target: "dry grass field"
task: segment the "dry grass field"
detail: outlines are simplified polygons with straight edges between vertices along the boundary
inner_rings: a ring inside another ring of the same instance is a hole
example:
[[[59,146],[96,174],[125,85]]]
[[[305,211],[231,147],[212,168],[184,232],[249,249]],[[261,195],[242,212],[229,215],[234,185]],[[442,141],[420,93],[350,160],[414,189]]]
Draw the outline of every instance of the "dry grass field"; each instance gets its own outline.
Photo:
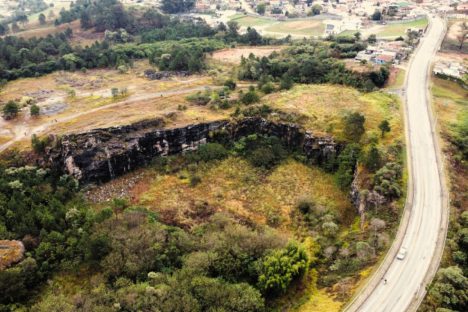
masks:
[[[240,64],[241,58],[243,57],[247,58],[251,53],[258,57],[269,56],[272,52],[276,51],[280,51],[283,47],[279,46],[261,46],[257,47],[241,47],[225,49],[217,51],[212,54],[212,58],[217,61],[225,63]]]
[[[220,162],[200,165],[195,170],[186,169],[174,175],[157,175],[145,182],[147,189],[137,188],[139,192],[133,194],[134,201],[155,211],[163,220],[190,227],[196,220],[190,216],[197,215],[196,211],[206,206],[217,212],[227,212],[233,215],[238,219],[251,223],[273,225],[287,231],[291,230],[291,224],[290,215],[300,198],[311,198],[324,209],[328,209],[344,217],[352,207],[347,198],[346,193],[340,190],[334,182],[333,176],[325,173],[319,169],[310,167],[293,160],[285,161],[269,173],[255,167],[242,158],[231,157]],[[195,186],[190,185],[190,176],[197,176],[201,178],[201,182]]]
[[[384,138],[383,143],[388,142],[384,140],[392,140],[402,138],[402,127],[399,100],[394,97],[382,92],[362,93],[352,88],[340,86],[326,85],[297,85],[291,90],[273,94],[263,98],[263,103],[271,105],[274,108],[290,113],[299,115],[299,120],[306,129],[318,134],[328,134],[339,138],[343,137],[341,125],[341,117],[348,112],[357,111],[361,112],[365,115],[366,119],[365,127],[372,132],[379,133],[378,124],[385,119],[389,120],[392,130],[392,132]]]

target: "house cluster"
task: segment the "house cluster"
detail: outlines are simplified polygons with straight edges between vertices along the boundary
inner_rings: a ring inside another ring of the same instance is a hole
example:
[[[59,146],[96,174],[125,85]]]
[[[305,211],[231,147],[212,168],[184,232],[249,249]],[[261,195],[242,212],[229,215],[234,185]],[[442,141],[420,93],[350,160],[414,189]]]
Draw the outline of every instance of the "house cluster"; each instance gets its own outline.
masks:
[[[413,49],[407,45],[404,41],[393,41],[389,42],[383,41],[375,45],[371,45],[366,48],[366,50],[361,51],[356,55],[355,60],[361,62],[366,62],[381,65],[397,63],[407,58]]]
[[[468,73],[467,69],[461,64],[457,62],[445,60],[441,60],[436,63],[434,67],[433,72],[435,75],[441,75],[452,78],[458,79],[462,79],[464,75]]]
[[[195,6],[195,11],[198,12],[213,12],[217,10],[236,10],[240,8],[242,3],[238,0],[197,0]]]

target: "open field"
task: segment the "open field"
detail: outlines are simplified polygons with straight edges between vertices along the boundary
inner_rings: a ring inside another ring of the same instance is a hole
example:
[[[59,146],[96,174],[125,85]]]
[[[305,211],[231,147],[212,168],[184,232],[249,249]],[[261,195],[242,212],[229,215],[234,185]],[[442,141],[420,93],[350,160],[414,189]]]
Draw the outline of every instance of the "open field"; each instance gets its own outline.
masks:
[[[224,63],[240,64],[241,58],[243,57],[247,58],[251,53],[258,57],[268,56],[275,51],[279,51],[283,48],[280,46],[259,46],[257,47],[241,47],[225,49],[216,51],[212,54],[212,58],[217,61],[226,62]]]
[[[231,17],[231,20],[235,21],[242,27],[250,27],[261,26],[270,25],[274,23],[276,23],[276,21],[272,19],[260,17],[255,17],[238,14]]]
[[[321,36],[324,32],[325,26],[321,20],[305,19],[299,19],[280,21],[269,18],[261,17],[256,17],[241,15],[235,15],[230,19],[239,23],[240,27],[253,27],[262,33],[268,36],[280,37],[290,35],[300,37]]]
[[[347,198],[347,194],[339,189],[334,182],[332,175],[326,174],[319,169],[310,167],[293,160],[286,161],[270,172],[266,172],[251,165],[244,159],[232,157],[218,163],[205,165],[199,165],[194,171],[184,170],[176,175],[156,175],[151,181],[146,181],[147,190],[139,189],[140,194],[134,192],[133,197],[135,202],[158,212],[162,219],[167,218],[175,219],[178,224],[189,226],[197,221],[190,217],[197,205],[206,205],[217,212],[227,212],[239,219],[258,224],[271,224],[273,220],[278,220],[275,225],[289,232],[291,224],[290,216],[295,206],[300,198],[311,198],[319,205],[336,213],[340,216],[346,215],[349,209],[353,209]],[[201,182],[195,186],[190,186],[190,176],[197,176],[201,178]]]
[[[306,19],[297,20],[280,22],[279,22],[269,26],[264,29],[266,32],[277,33],[287,35],[289,34],[294,35],[302,35],[307,37],[314,36],[320,36],[324,34],[325,26],[322,21]]]
[[[428,21],[424,18],[425,19],[421,19],[414,21],[408,22],[404,22],[392,24],[388,24],[381,28],[381,29],[377,34],[378,37],[392,37],[403,36],[408,28],[424,28],[428,25]]]
[[[462,23],[468,23],[467,19],[464,20],[460,19],[449,19],[447,24],[448,29],[447,33],[442,43],[441,50],[446,51],[452,51],[457,53],[460,52],[464,53],[468,53],[468,45],[466,41],[461,50],[460,45],[459,37],[462,32]]]
[[[432,88],[431,88],[438,119],[441,121],[440,124],[444,133],[450,132],[451,125],[455,123],[460,116],[460,114],[468,109],[468,91],[463,89],[457,84],[453,82],[437,78],[434,78]]]
[[[341,118],[345,113],[355,111],[361,112],[365,115],[366,119],[365,127],[372,132],[378,133],[378,124],[385,119],[389,120],[392,131],[384,140],[402,139],[402,126],[401,121],[400,106],[397,99],[389,95],[382,92],[362,93],[354,89],[342,86],[322,85],[297,85],[291,90],[270,95],[263,98],[263,103],[267,104],[277,109],[297,115],[300,123],[307,129],[315,133],[328,134],[340,138],[344,137],[341,127]]]

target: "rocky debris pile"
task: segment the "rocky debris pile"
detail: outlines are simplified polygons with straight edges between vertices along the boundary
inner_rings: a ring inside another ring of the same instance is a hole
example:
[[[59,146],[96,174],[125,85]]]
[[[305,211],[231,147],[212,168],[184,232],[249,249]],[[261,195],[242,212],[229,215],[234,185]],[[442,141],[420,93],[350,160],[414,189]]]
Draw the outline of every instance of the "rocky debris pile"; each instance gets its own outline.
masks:
[[[173,76],[183,77],[187,77],[191,74],[187,71],[157,71],[153,69],[148,69],[144,71],[144,75],[147,79],[154,80],[164,80],[168,79]]]
[[[25,95],[32,98],[36,101],[38,102],[43,101],[49,98],[55,91],[54,90],[50,90],[44,89],[42,90],[41,90],[30,92],[25,93]]]
[[[21,241],[13,240],[0,240],[0,271],[1,271],[16,263],[20,262],[24,258],[24,254],[25,250],[23,243]]]
[[[155,157],[177,154],[198,149],[199,145],[212,141],[217,134],[221,134],[232,140],[236,140],[243,136],[254,134],[270,135],[280,138],[285,145],[290,148],[303,151],[306,157],[314,163],[319,165],[335,159],[344,146],[335,142],[331,137],[316,137],[311,133],[302,131],[297,125],[282,123],[277,123],[261,118],[246,118],[241,120],[233,121],[224,120],[185,126],[180,128],[164,129],[164,123],[162,119],[156,119],[125,126],[97,129],[83,133],[67,135],[60,138],[55,138],[54,144],[46,150],[46,163],[55,169],[73,176],[83,183],[102,183],[147,164]]]

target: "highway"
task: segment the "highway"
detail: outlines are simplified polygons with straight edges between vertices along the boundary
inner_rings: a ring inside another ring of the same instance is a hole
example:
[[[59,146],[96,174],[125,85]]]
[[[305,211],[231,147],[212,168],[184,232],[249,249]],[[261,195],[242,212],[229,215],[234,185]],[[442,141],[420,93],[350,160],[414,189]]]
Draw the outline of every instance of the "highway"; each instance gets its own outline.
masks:
[[[408,193],[407,207],[400,226],[398,235],[389,253],[380,268],[348,308],[347,311],[377,312],[399,312],[415,310],[425,293],[425,286],[432,276],[438,264],[444,240],[446,215],[445,194],[442,176],[443,172],[439,159],[440,152],[431,119],[430,104],[428,97],[428,71],[445,31],[444,21],[438,17],[429,17],[430,25],[418,48],[415,52],[409,65],[406,83],[406,116],[409,159],[410,180],[412,190]],[[404,260],[397,260],[395,256],[401,246],[407,247],[408,252]]]

